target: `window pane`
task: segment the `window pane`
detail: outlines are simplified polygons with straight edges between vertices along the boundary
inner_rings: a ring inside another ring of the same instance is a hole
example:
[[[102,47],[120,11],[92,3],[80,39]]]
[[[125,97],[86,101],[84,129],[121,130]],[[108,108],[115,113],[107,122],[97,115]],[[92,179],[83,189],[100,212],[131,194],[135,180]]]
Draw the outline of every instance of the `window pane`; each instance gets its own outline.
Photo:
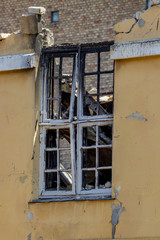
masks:
[[[60,165],[60,169],[71,169],[71,151],[69,150],[62,150],[64,151],[59,151]]]
[[[98,115],[103,115],[107,114],[107,112],[98,101],[91,96],[87,97],[82,98],[84,99],[84,115],[89,116],[93,116],[97,115],[98,112]]]
[[[99,167],[108,166],[112,166],[112,149],[110,148],[100,148],[98,149],[99,155]]]
[[[95,171],[83,171],[82,174],[82,189],[85,190],[90,190],[95,188]]]
[[[101,107],[105,110],[107,114],[112,114],[113,112],[113,94],[109,94],[109,95],[100,96],[99,100]]]
[[[111,169],[108,169],[104,170],[99,170],[98,173],[98,184],[99,188],[110,188],[111,186]]]
[[[114,68],[113,63],[114,63],[113,60],[110,59],[110,52],[109,51],[107,52],[102,52],[100,53],[101,63],[100,70],[103,71],[108,71],[113,70],[113,66]]]
[[[56,57],[57,58],[53,58],[54,64],[54,73],[52,70],[52,76],[56,77],[59,76],[59,72],[60,62],[60,58]]]
[[[98,144],[101,145],[108,145],[112,144],[112,125],[107,125],[103,126],[99,126],[98,129]]]
[[[101,93],[106,93],[112,91],[113,89],[113,73],[108,73],[110,74],[101,74],[100,77],[100,93],[103,94]]]
[[[57,151],[47,151],[46,154],[46,169],[56,169],[57,167]]]
[[[45,173],[45,179],[46,177],[45,185],[46,183],[45,188],[46,190],[55,191],[57,190],[57,173]]]
[[[73,71],[73,57],[63,57],[62,71],[62,75],[72,75]]]
[[[83,150],[82,159],[82,167],[85,168],[96,167],[96,149],[85,149]]]
[[[48,148],[52,148],[57,147],[57,137],[56,130],[54,129],[50,130],[47,130],[46,133],[46,147]]]
[[[59,129],[59,148],[70,148],[70,129],[68,128],[62,128],[64,129]]]
[[[49,60],[49,67],[48,72],[47,87],[46,92],[47,90],[47,118],[52,119],[68,119],[69,117],[70,97],[71,99],[72,83],[73,63],[73,57],[65,57],[62,56],[58,57],[50,57]]]
[[[56,12],[52,12],[51,15],[51,22],[58,22],[59,20],[59,11],[54,11]]]
[[[67,191],[71,191],[72,189],[72,176],[71,172],[60,172],[60,190]]]
[[[84,77],[84,94],[93,94],[97,95],[97,75],[88,75]]]
[[[83,130],[83,141],[82,145],[85,146],[89,146],[96,145],[96,128],[95,126],[92,126],[88,127],[84,127]]]
[[[86,73],[91,72],[96,72],[97,70],[97,53],[87,53],[85,57],[85,71]]]

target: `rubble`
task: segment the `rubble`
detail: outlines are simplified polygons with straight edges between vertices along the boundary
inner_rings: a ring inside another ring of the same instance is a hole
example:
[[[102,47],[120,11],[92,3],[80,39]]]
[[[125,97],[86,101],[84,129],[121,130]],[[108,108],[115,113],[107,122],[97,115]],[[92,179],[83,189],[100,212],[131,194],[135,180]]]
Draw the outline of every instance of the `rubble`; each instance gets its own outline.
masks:
[[[160,4],[160,0],[151,0],[151,6],[158,5]]]

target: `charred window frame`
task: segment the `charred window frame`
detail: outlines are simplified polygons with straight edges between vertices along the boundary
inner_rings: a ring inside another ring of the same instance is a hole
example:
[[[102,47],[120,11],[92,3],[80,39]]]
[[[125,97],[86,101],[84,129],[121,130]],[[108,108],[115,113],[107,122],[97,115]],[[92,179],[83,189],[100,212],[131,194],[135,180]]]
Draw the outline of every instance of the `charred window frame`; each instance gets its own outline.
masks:
[[[113,103],[113,92],[105,85],[109,80],[113,85],[113,75],[114,71],[113,62],[109,59],[110,47],[114,42],[105,42],[107,43],[74,45],[68,47],[64,46],[45,49],[43,53],[42,102],[41,128],[40,179],[40,198],[53,198],[63,199],[68,196],[68,198],[77,199],[103,198],[111,196],[112,174],[112,125],[113,119],[112,115]]]

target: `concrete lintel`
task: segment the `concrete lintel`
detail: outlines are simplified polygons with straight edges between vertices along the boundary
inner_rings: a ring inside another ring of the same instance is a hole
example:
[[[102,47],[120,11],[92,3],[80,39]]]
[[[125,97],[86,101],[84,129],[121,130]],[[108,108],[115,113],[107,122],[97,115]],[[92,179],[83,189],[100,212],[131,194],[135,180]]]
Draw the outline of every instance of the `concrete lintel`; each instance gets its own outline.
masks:
[[[148,40],[133,42],[123,43],[119,44],[115,44],[112,46],[111,47],[111,51],[110,53],[111,59],[123,59],[140,57],[149,56],[160,55],[160,39],[156,39],[152,40]]]
[[[0,56],[0,71],[7,71],[12,70],[25,69],[34,68],[36,65],[36,58],[35,53],[29,53],[31,54],[26,54],[12,55],[4,56]]]

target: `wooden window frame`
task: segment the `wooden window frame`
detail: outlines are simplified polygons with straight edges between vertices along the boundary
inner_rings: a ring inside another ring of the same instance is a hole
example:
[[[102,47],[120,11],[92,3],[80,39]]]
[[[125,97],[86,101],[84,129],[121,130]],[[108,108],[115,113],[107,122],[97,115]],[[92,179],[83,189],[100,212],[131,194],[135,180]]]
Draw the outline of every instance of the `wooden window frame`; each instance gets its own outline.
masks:
[[[111,114],[106,115],[88,116],[84,116],[82,109],[83,104],[82,97],[82,66],[83,68],[82,58],[86,52],[92,53],[97,51],[92,44],[89,48],[84,45],[79,45],[77,46],[73,46],[67,50],[66,48],[61,47],[57,47],[45,50],[42,61],[42,90],[41,111],[40,134],[40,166],[39,189],[39,198],[41,199],[50,198],[65,199],[66,196],[70,199],[88,199],[92,198],[94,199],[101,198],[110,197],[112,192],[112,188],[108,188],[87,190],[82,190],[82,182],[81,159],[81,152],[82,146],[81,142],[82,138],[82,127],[90,126],[95,125],[99,126],[102,125],[112,125],[113,121],[113,115]],[[72,191],[46,191],[45,188],[45,178],[44,180],[45,164],[44,154],[45,148],[46,130],[51,129],[59,129],[61,128],[70,128],[71,150],[72,179],[73,179]],[[56,120],[47,118],[46,95],[46,83],[48,76],[48,56],[59,56],[59,52],[64,56],[73,55],[75,64],[73,68],[72,83],[72,88],[70,102],[69,119],[57,119]],[[110,47],[114,42],[107,42],[107,44],[104,48],[104,43],[98,44],[98,55],[100,51],[101,52],[109,51]],[[77,120],[74,119],[74,109],[75,97],[76,83],[78,80],[77,106],[81,106],[77,108]],[[76,157],[76,150],[75,141],[77,141],[77,160]],[[75,125],[77,128],[77,137],[76,139],[75,132]],[[96,74],[102,74],[99,68]],[[113,71],[107,71],[107,73],[113,73]],[[106,169],[104,166],[100,169]]]

